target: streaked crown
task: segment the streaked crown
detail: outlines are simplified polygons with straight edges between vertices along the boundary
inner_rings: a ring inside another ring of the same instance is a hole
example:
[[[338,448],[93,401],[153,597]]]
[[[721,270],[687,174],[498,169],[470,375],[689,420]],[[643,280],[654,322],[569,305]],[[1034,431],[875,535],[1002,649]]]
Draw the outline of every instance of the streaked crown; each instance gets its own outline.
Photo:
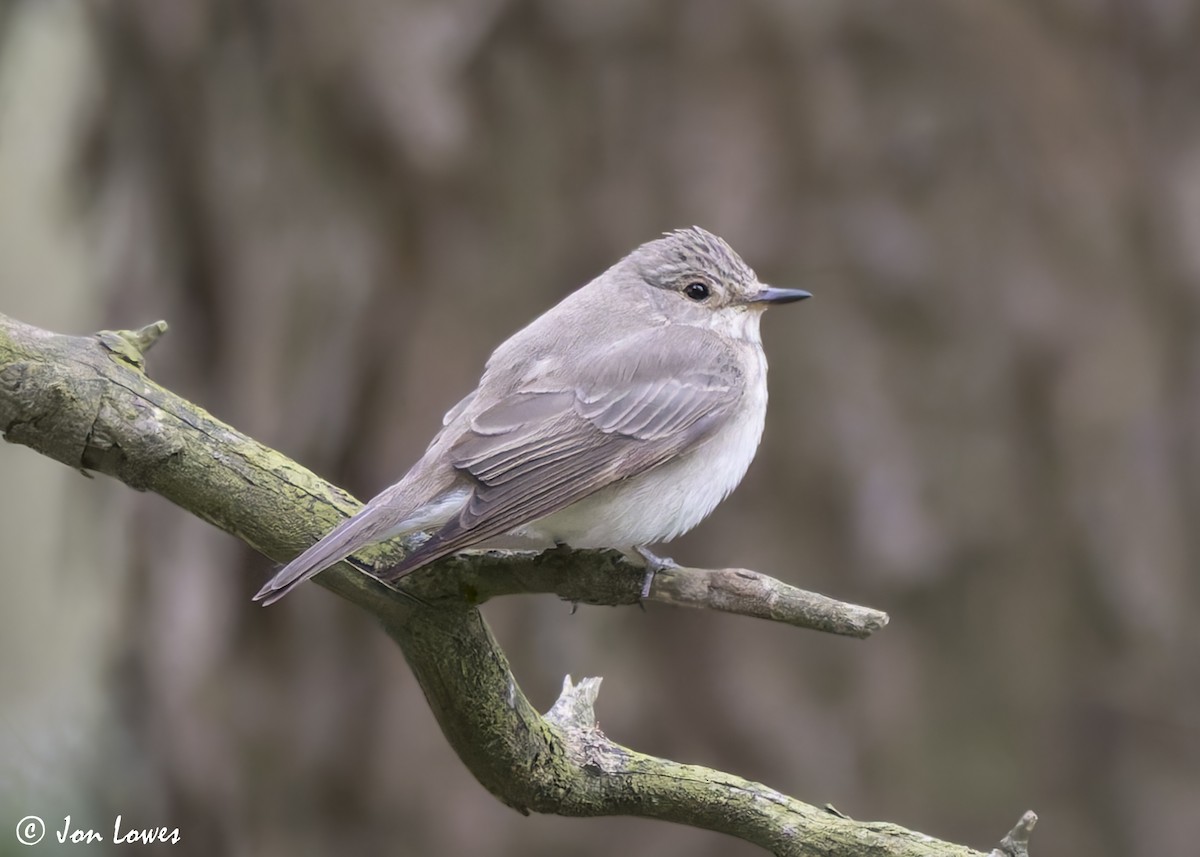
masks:
[[[705,274],[735,288],[757,282],[757,276],[725,240],[697,225],[665,233],[664,237],[644,244],[631,254],[645,278],[654,285],[667,286],[693,275]]]

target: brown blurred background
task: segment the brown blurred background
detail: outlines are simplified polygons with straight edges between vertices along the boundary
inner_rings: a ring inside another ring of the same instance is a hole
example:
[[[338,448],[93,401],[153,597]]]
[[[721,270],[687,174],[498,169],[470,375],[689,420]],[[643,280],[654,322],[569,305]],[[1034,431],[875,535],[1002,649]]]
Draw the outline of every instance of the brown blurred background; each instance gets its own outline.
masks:
[[[0,312],[72,333],[167,319],[172,331],[149,357],[153,377],[365,498],[406,470],[499,341],[642,241],[693,222],[725,235],[767,282],[812,289],[817,299],[767,317],[772,403],[763,447],[744,484],[707,523],[668,551],[689,565],[741,565],[891,612],[892,625],[864,644],[713,613],[570,607],[549,597],[511,599],[485,608],[534,703],[549,706],[564,675],[604,675],[599,721],[611,738],[645,751],[729,770],[859,818],[885,819],[987,850],[1027,807],[1042,815],[1034,843],[1040,855],[1191,855],[1200,836],[1200,346],[1200,4],[1197,0],[1002,2],[586,2],[582,0],[94,2],[0,0]],[[163,502],[10,447],[0,449],[0,816],[0,853],[20,852],[11,830],[28,813],[108,832],[117,812],[131,825],[179,827],[177,854],[757,854],[750,847],[710,833],[632,819],[523,818],[489,797],[452,756],[398,652],[366,616],[313,585],[265,612],[248,600],[272,568],[237,542]]]

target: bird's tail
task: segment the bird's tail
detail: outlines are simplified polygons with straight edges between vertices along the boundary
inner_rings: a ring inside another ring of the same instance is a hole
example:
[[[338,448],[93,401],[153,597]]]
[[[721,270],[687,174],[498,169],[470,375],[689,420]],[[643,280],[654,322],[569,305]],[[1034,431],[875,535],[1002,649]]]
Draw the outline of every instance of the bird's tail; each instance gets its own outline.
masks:
[[[275,603],[298,585],[368,545],[397,536],[443,525],[447,519],[458,512],[467,497],[466,490],[449,490],[413,510],[407,486],[402,482],[381,493],[353,516],[338,524],[335,528],[277,572],[253,598],[266,606]]]
[[[339,562],[367,545],[385,538],[391,534],[385,532],[388,518],[387,509],[369,504],[355,515],[343,521],[327,534],[277,572],[260,590],[254,597],[254,601],[261,601],[264,606],[269,606],[288,594],[292,589],[327,568]]]

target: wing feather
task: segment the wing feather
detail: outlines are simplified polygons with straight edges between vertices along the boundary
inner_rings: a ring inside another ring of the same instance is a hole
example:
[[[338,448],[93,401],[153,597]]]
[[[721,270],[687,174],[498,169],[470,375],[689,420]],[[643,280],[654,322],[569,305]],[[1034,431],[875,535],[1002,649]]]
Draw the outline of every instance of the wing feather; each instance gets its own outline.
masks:
[[[711,436],[733,414],[742,392],[743,378],[733,348],[705,329],[675,329],[642,332],[600,352],[570,384],[553,377],[535,379],[475,415],[449,452],[454,467],[471,477],[475,485],[461,511],[391,572],[395,577],[433,560],[509,532],[570,505],[607,486],[657,467]],[[673,336],[667,347],[655,337]]]

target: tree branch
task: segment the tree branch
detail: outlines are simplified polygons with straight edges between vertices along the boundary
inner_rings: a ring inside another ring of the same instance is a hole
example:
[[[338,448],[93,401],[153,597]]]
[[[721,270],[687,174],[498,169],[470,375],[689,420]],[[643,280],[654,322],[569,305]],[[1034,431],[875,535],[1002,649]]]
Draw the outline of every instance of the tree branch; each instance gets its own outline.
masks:
[[[644,569],[614,551],[485,552],[451,557],[415,572],[393,588],[361,570],[382,573],[403,555],[395,542],[373,547],[320,575],[316,581],[376,616],[405,654],[447,739],[478,780],[503,802],[520,810],[583,816],[622,814],[663,819],[724,832],[786,855],[983,855],[888,824],[857,822],[729,774],[647,756],[612,743],[596,728],[592,705],[600,679],[564,684],[564,694],[545,718],[535,711],[517,685],[503,653],[475,607],[495,595],[548,591],[570,600],[598,604],[627,604],[638,600]],[[353,497],[147,379],[143,355],[167,328],[162,321],[135,332],[103,332],[83,338],[52,334],[0,315],[0,429],[9,441],[23,444],[76,469],[105,473],[138,490],[151,490],[237,537],[276,562],[291,558],[359,506]],[[667,603],[720,610],[863,638],[887,624],[883,613],[803,591],[766,576],[741,569],[677,569],[658,574],[650,598]],[[1029,813],[1003,842],[999,853],[1023,857],[1033,818]],[[404,597],[398,589],[418,597],[427,607]]]

